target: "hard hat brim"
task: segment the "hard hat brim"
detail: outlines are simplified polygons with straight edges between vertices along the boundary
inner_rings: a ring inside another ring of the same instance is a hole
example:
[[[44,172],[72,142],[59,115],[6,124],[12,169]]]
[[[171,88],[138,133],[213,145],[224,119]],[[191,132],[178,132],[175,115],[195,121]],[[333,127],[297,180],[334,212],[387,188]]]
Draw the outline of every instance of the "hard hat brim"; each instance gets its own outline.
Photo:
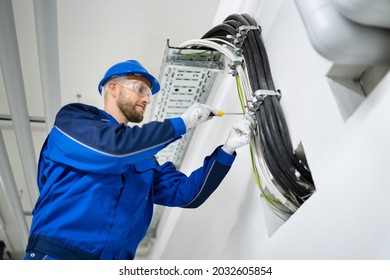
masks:
[[[138,61],[133,60],[129,60],[124,62],[119,63],[113,66],[108,70],[103,78],[100,82],[98,86],[98,90],[101,95],[104,86],[106,82],[116,77],[124,76],[129,75],[137,75],[141,76],[145,78],[150,82],[151,86],[151,90],[152,94],[157,93],[160,89],[160,85],[157,79],[146,70]]]

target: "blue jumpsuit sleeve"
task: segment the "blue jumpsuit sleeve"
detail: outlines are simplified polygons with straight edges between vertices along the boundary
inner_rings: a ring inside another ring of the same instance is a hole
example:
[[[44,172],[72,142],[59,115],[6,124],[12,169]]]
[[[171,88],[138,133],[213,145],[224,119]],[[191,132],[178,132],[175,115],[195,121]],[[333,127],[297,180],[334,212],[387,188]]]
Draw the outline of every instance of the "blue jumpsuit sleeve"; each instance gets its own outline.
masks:
[[[83,171],[107,174],[112,174],[121,173],[128,169],[130,165],[141,160],[154,155],[169,144],[182,136],[185,132],[185,126],[181,118],[168,119],[163,122],[153,122],[139,126],[130,127],[126,125],[117,123],[113,118],[104,112],[94,107],[82,104],[69,104],[61,109],[56,117],[55,124],[48,138],[44,154],[54,161],[68,165]]]
[[[195,208],[199,206],[208,199],[209,196],[214,192],[230,169],[231,166],[237,154],[232,155],[225,153],[219,146],[210,156],[206,157],[203,163],[203,166],[194,171],[188,176],[176,170],[174,166],[171,162],[168,162],[159,167],[154,180],[154,200],[156,204],[167,206],[175,206],[187,208]]]

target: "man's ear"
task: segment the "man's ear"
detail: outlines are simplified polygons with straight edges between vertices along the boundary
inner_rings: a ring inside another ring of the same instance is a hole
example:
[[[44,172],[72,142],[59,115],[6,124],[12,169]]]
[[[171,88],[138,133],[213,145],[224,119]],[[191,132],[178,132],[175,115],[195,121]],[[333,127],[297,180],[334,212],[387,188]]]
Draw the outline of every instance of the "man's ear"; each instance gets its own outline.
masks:
[[[118,85],[116,83],[112,82],[110,82],[108,86],[108,95],[109,93],[112,97],[116,98],[118,94],[117,91]]]

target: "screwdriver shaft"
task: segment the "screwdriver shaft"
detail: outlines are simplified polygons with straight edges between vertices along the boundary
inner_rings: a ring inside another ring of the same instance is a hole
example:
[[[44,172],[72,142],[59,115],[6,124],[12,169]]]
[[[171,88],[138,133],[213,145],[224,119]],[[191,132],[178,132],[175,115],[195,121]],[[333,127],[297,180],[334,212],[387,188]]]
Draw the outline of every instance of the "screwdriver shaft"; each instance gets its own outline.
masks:
[[[244,113],[228,113],[224,112],[224,115],[244,115]]]
[[[218,116],[221,117],[224,115],[244,115],[244,113],[234,112],[230,112],[226,113],[221,110],[218,110]],[[217,116],[214,113],[210,113],[210,117]]]

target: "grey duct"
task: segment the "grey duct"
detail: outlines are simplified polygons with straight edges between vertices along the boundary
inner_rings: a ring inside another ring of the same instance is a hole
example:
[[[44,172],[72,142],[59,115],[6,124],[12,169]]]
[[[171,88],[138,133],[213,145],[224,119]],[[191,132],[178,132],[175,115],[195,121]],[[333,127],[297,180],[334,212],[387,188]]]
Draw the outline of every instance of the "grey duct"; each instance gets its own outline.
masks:
[[[57,1],[53,0],[34,0],[34,12],[35,18],[38,53],[39,64],[41,81],[44,105],[47,131],[49,132],[54,123],[56,113],[57,113],[61,105],[60,84],[58,42],[57,5]]]
[[[349,19],[360,24],[365,25],[376,27],[386,28],[390,29],[390,0],[332,0],[333,4],[339,12]]]
[[[37,166],[32,137],[31,128],[29,121],[28,111],[19,53],[13,9],[11,0],[0,0],[0,64],[9,105],[13,121],[19,151],[21,156],[23,157],[21,162],[26,180],[26,182],[30,200],[33,206],[38,196],[38,190],[36,186],[36,174]],[[7,177],[10,177],[12,173],[9,173]]]
[[[371,26],[359,24],[343,16],[343,14],[337,10],[337,6],[333,4],[331,0],[295,0],[296,5],[302,19],[310,40],[313,46],[321,55],[337,64],[354,65],[363,65],[390,64],[390,29],[376,28]],[[364,1],[365,4],[373,7],[377,1]],[[385,21],[388,21],[388,14],[386,14]],[[377,13],[377,17],[381,17],[381,13]],[[353,11],[348,13],[352,15]],[[359,7],[354,10],[358,11]],[[340,0],[339,2],[346,2]]]

